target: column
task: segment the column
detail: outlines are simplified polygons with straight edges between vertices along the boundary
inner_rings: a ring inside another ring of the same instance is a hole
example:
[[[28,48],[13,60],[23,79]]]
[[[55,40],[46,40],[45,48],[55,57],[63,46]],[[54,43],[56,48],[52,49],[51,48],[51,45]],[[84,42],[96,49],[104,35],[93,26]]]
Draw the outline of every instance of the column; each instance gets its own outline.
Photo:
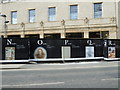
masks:
[[[25,35],[23,34],[22,33],[21,38],[25,38]]]
[[[66,37],[65,33],[61,33],[61,38],[66,38]]]
[[[41,33],[39,36],[39,38],[44,38],[44,33]]]
[[[116,31],[109,31],[109,39],[117,39]]]
[[[4,35],[4,38],[7,38],[7,35]]]
[[[84,33],[84,38],[89,38],[89,33],[90,32],[86,31]]]
[[[22,22],[21,25],[22,35],[21,33],[21,38],[25,38],[25,23]]]
[[[61,33],[61,38],[66,38],[66,29],[65,25],[65,21],[64,18],[61,22],[61,25],[63,29]]]

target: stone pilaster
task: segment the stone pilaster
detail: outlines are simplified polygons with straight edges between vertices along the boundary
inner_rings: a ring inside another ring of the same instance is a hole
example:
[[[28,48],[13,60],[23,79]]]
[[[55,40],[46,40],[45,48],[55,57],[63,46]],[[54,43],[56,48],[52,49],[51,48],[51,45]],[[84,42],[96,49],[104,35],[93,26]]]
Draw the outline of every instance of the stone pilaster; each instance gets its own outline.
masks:
[[[86,31],[84,33],[84,38],[89,38],[89,33],[90,32]]]

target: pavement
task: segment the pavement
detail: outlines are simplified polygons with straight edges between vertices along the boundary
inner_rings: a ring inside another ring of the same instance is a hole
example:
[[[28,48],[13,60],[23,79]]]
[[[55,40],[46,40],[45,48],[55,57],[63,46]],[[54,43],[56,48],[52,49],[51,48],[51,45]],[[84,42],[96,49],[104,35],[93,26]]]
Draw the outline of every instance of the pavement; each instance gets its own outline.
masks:
[[[107,65],[108,67],[112,65],[109,63],[113,63],[111,64],[113,65],[119,62],[119,61],[108,62],[104,61],[92,61],[90,62],[77,62],[63,63],[36,63],[34,62],[30,64],[1,64],[0,69],[22,69],[20,70],[25,69],[40,69],[38,70],[42,69],[40,70],[46,70],[51,69],[49,70],[56,68],[57,69],[61,68],[59,69],[66,69],[64,68],[68,69],[72,69],[69,67],[74,66],[73,68],[79,68],[80,65],[82,67],[80,68],[85,68],[86,65],[89,69],[91,66],[92,65],[98,65],[94,67],[94,68],[104,65],[108,64]]]
[[[64,62],[62,63],[66,62],[70,62],[69,61],[73,62],[78,61],[102,61],[100,60],[109,61],[119,61],[120,59],[120,58],[111,58],[97,57],[92,57],[90,58],[59,58],[45,59],[35,59],[21,60],[0,60],[0,63],[3,64],[14,64],[21,63],[19,64],[27,63],[31,63],[35,62],[33,63],[38,62]]]
[[[80,62],[76,63],[78,62],[74,63],[61,63],[63,64],[58,63],[54,64],[56,63],[51,64],[49,63],[44,64],[46,63],[42,64],[30,64],[32,65],[28,64],[24,65],[21,67],[21,70],[27,70],[25,69],[30,70],[34,70],[32,69],[37,70],[44,70],[42,71],[47,70],[52,70],[56,69],[57,70],[61,70],[62,68],[62,70],[66,69],[70,70],[68,69],[80,69],[93,68],[97,68],[102,66],[103,67],[111,67],[111,65],[116,67],[116,65],[117,67],[119,62],[118,61],[110,62],[106,62],[102,61],[104,62],[94,61],[92,62]]]
[[[10,64],[23,63],[29,63],[31,61],[29,60],[0,60],[0,64]]]
[[[2,64],[0,67],[0,69],[20,69],[21,67],[25,65],[26,64]]]

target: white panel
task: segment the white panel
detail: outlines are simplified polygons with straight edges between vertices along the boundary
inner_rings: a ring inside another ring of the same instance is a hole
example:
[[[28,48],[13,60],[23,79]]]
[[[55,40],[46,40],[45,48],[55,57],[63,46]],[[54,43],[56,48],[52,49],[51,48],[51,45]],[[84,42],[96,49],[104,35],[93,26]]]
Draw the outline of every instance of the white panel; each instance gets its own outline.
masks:
[[[62,49],[62,58],[70,58],[71,56],[71,48],[68,46],[63,46]]]
[[[85,50],[86,48],[86,58],[93,57],[94,57],[94,46],[86,46]]]

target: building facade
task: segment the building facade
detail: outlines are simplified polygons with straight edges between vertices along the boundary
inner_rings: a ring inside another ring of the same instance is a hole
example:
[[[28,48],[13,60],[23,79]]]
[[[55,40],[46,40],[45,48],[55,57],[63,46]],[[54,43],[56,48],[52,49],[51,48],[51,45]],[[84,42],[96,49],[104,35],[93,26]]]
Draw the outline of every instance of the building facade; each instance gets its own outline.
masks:
[[[10,21],[8,22],[10,23],[6,23],[6,28],[4,24],[5,20],[5,18],[4,17],[0,17],[0,25],[0,36],[7,37],[17,37],[26,38],[30,37],[45,38],[61,38],[74,39],[91,38],[96,39],[94,38],[107,39],[120,39],[120,15],[117,13],[120,13],[119,6],[120,6],[118,1],[117,0],[109,2],[106,2],[102,0],[94,0],[86,2],[80,2],[82,1],[76,2],[22,2],[14,1],[14,0],[11,2],[2,2],[0,5],[0,13],[6,15],[6,20]]]

